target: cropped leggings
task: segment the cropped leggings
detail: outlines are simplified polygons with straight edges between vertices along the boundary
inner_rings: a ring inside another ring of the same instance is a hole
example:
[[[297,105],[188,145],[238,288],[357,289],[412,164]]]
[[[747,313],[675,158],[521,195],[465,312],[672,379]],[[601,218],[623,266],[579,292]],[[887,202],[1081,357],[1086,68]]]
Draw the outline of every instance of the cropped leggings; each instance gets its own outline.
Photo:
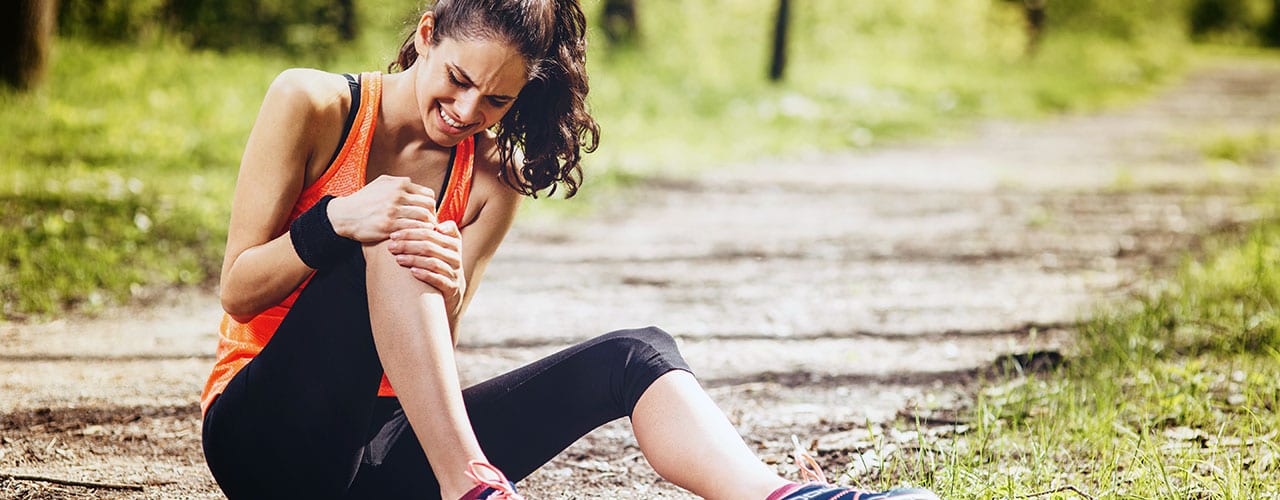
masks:
[[[206,460],[219,486],[229,498],[439,498],[439,486],[397,399],[376,396],[383,371],[374,344],[369,319],[364,257],[358,252],[334,268],[317,271],[265,348],[235,376],[204,416],[203,443]],[[617,418],[630,415],[642,393],[661,375],[674,369],[689,370],[670,335],[653,327],[608,333],[462,391],[474,432],[487,457],[514,482],[524,478],[589,431]]]

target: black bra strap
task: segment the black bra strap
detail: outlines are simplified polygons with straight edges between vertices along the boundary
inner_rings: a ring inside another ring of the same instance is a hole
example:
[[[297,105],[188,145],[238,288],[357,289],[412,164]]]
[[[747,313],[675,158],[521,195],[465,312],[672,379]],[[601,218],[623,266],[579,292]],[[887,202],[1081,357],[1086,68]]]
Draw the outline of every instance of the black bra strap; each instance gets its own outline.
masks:
[[[330,166],[335,161],[345,145],[349,134],[359,110],[361,101],[361,83],[354,75],[348,74],[342,74],[347,79],[351,97],[351,106],[344,122],[339,144],[333,154],[329,162]]]
[[[438,211],[442,205],[445,196],[447,196],[450,179],[452,174],[457,153],[457,146],[454,146],[451,151],[447,166],[443,183],[440,190],[437,194],[436,201],[436,210]]]

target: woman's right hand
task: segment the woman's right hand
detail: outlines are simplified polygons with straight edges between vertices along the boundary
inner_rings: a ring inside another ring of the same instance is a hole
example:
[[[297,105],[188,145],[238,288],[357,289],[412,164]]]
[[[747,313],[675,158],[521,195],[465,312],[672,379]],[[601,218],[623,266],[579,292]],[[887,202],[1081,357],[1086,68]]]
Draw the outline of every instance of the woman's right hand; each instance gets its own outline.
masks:
[[[339,235],[362,242],[378,242],[388,239],[391,233],[404,229],[420,228],[436,222],[434,190],[411,182],[409,178],[382,175],[353,194],[333,199],[328,205],[328,215],[333,228]]]

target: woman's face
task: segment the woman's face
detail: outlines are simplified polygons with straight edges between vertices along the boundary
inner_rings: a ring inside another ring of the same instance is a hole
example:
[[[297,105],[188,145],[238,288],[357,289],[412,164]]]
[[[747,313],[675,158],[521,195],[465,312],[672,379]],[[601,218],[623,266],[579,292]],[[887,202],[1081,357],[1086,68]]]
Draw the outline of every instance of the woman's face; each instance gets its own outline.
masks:
[[[430,22],[425,15],[423,22],[428,25],[426,30],[419,28],[419,59],[414,65],[417,69],[415,85],[417,102],[429,139],[440,146],[452,147],[467,137],[489,128],[498,122],[511,106],[526,82],[526,60],[508,43],[490,40],[465,40],[445,38],[435,45],[420,42],[430,39]]]

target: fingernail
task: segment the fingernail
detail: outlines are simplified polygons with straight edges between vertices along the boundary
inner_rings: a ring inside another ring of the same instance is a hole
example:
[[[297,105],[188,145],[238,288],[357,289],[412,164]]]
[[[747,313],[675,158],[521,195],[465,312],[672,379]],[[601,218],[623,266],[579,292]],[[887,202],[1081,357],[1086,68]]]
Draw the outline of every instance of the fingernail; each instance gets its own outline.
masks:
[[[389,237],[394,240],[399,239],[403,237],[403,231],[396,231],[392,233],[391,233]]]
[[[397,255],[396,260],[398,264],[407,264],[411,261],[410,260],[408,256],[401,255]]]
[[[392,251],[398,251],[402,249],[403,245],[400,241],[394,241],[389,244],[389,249]]]

